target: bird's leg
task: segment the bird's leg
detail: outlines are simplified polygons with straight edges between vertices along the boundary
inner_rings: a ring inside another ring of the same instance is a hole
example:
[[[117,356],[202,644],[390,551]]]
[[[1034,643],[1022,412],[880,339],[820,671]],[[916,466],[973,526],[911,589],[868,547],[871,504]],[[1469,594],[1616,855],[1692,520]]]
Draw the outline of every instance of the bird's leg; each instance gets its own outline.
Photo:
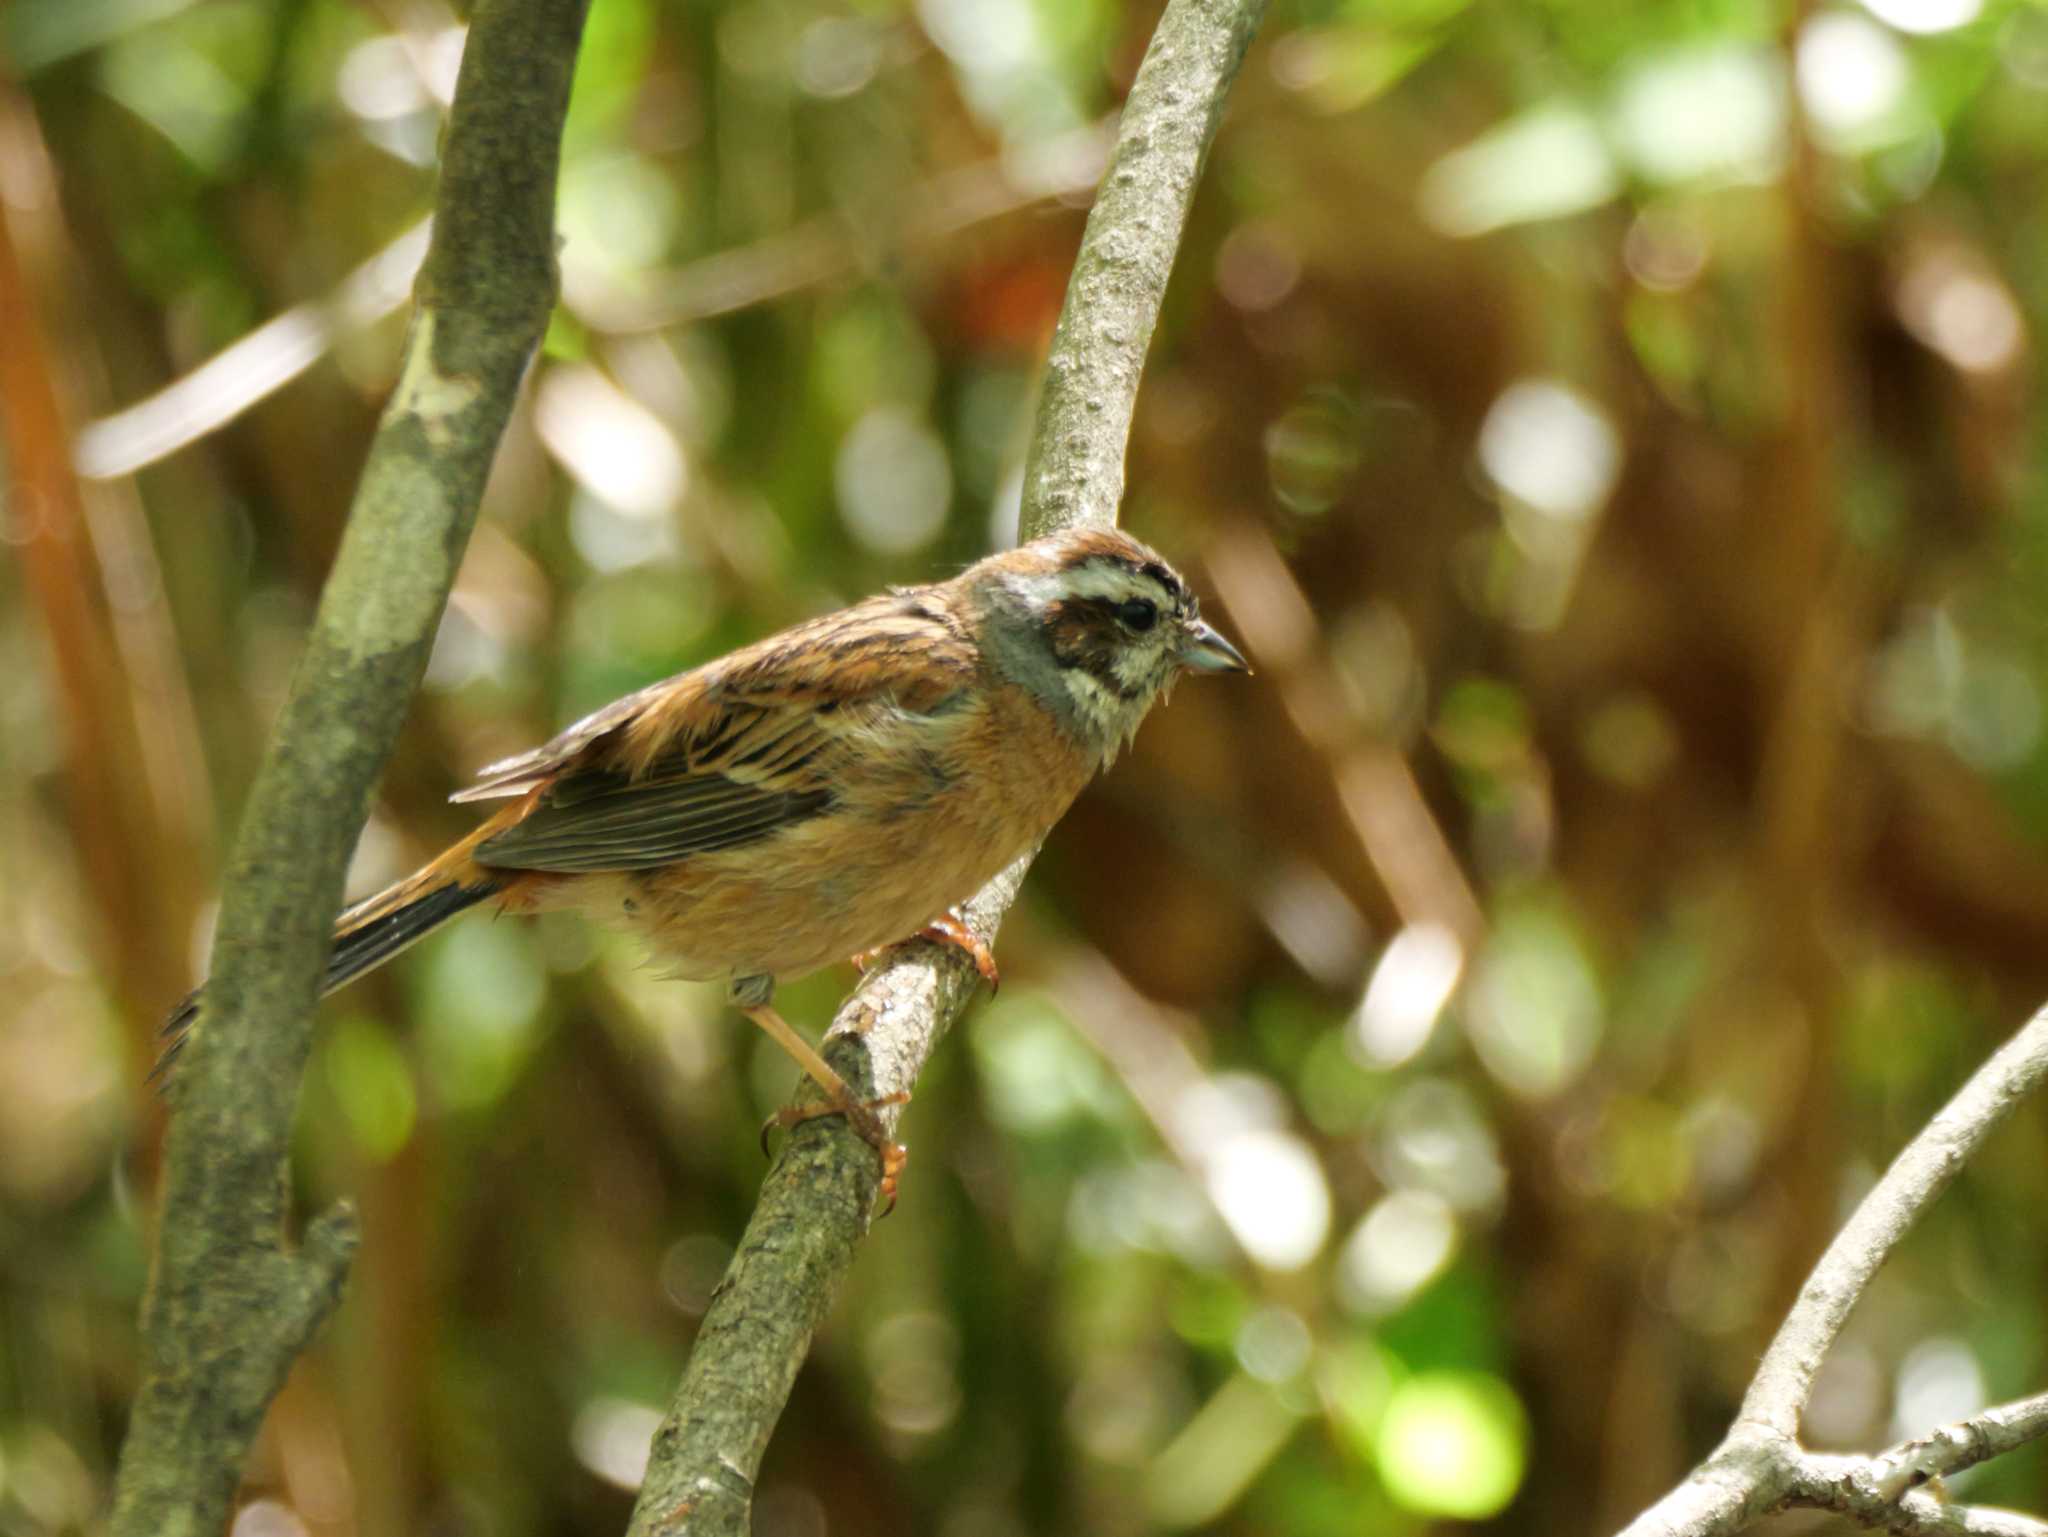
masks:
[[[948,910],[902,943],[922,939],[940,943],[949,943],[962,949],[972,958],[979,974],[989,983],[992,994],[1000,990],[1000,977],[991,949],[973,933],[957,910]],[[851,958],[854,965],[864,973],[878,956],[880,951],[863,951]]]
[[[907,1160],[907,1149],[891,1139],[875,1112],[880,1106],[907,1103],[910,1095],[902,1091],[865,1102],[856,1098],[847,1082],[825,1060],[770,1004],[741,1004],[741,1012],[779,1044],[822,1089],[827,1099],[821,1104],[784,1107],[763,1125],[763,1141],[771,1127],[788,1128],[810,1119],[828,1115],[844,1115],[855,1132],[876,1149],[882,1165],[882,1197],[886,1208],[894,1205],[898,1180]]]

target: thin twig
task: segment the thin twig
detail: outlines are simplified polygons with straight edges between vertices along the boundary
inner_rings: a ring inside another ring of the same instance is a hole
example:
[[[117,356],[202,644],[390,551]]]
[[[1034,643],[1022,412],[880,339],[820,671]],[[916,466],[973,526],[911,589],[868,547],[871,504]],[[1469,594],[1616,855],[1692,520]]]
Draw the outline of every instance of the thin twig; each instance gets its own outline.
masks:
[[[842,214],[821,214],[771,236],[639,278],[630,287],[570,267],[565,274],[565,305],[596,330],[622,334],[664,329],[752,307],[857,272],[884,251],[913,251],[951,238],[970,228],[1094,186],[1109,149],[1113,124],[1098,123],[975,163],[939,173],[905,191],[903,215],[880,240],[872,229],[858,229]]]
[[[156,393],[86,425],[76,436],[72,455],[79,474],[91,479],[121,478],[168,457],[222,427],[304,373],[331,349],[337,338],[378,322],[402,305],[424,257],[430,225],[423,221],[403,233],[353,270],[329,295],[287,308]],[[786,231],[646,276],[630,294],[611,281],[579,276],[570,250],[564,305],[593,328],[608,333],[633,333],[668,328],[752,307],[856,271],[875,242],[861,240],[842,217],[820,215]],[[893,248],[912,250],[1093,184],[1107,149],[1109,128],[1099,123],[1061,135],[1047,143],[934,175],[907,194],[908,214],[889,239]]]
[[[312,1009],[349,856],[429,651],[503,426],[554,302],[553,215],[558,145],[586,0],[487,0],[476,8],[446,147],[436,219],[402,376],[373,442],[344,537],[278,727],[252,789],[230,868],[202,1011],[170,1087],[174,1105],[154,1275],[144,1307],[145,1370],[118,1472],[112,1528],[118,1537],[209,1537],[225,1529],[245,1454],[292,1362],[336,1306],[356,1239],[353,1214],[338,1206],[311,1223],[299,1245],[289,1240],[289,1135],[310,1039]]]
[[[1171,0],[1159,23],[1123,113],[1115,153],[1091,213],[1052,348],[1028,456],[1020,526],[1028,538],[1084,522],[1113,523],[1123,487],[1123,461],[1142,367],[1202,166],[1227,92],[1265,8],[1264,0]],[[737,1536],[747,1528],[754,1479],[799,1365],[866,1225],[879,1183],[874,1151],[838,1119],[800,1126],[772,1170],[654,1443],[630,1530],[635,1537],[688,1532]],[[827,1056],[858,1092],[880,1096],[911,1089],[929,1052],[973,991],[972,964],[955,948],[916,943],[867,977],[840,1011],[828,1038]],[[989,942],[1030,864],[1027,856],[1002,874],[967,906],[968,927]]]
[[[1455,938],[1464,957],[1474,955],[1486,937],[1485,915],[1403,752],[1360,731],[1333,675],[1313,610],[1268,530],[1241,519],[1216,536],[1208,553],[1206,566],[1232,622],[1261,672],[1276,680],[1295,730],[1326,759],[1341,803],[1363,850],[1405,925],[1438,925]]]
[[[1897,1446],[1875,1457],[1878,1492],[1892,1499],[1908,1488],[1964,1470],[2048,1435],[2048,1392],[1982,1411]]]
[[[1965,1162],[2048,1073],[2048,1008],[2043,1008],[1984,1065],[1908,1145],[1856,1209],[1813,1270],[1764,1357],[1745,1397],[1738,1419],[1795,1438],[1820,1365],[1869,1282],[1913,1224],[1955,1178]]]
[[[73,459],[79,474],[90,479],[111,479],[129,475],[163,459],[219,429],[305,372],[329,351],[338,335],[366,328],[400,308],[407,297],[428,248],[429,224],[422,220],[356,267],[326,298],[294,305],[252,330],[197,367],[147,397],[84,426],[74,438]]]
[[[1798,1451],[1792,1490],[1786,1504],[1835,1511],[1870,1529],[1893,1532],[1903,1537],[2045,1537],[2048,1523],[2016,1512],[1951,1502],[1930,1489],[1914,1488],[1888,1493],[1879,1487],[1873,1471],[1882,1459],[1859,1456],[1833,1456]]]
[[[1986,1537],[2044,1537],[2048,1523],[2007,1512],[1947,1504],[1912,1484],[1921,1466],[1931,1474],[1967,1466],[2048,1433],[2048,1395],[2015,1403],[1875,1457],[1824,1456],[1801,1447],[1797,1433],[1820,1366],[1855,1305],[1891,1251],[1985,1140],[2048,1075],[2048,1008],[2041,1009],[1982,1067],[1901,1153],[1857,1208],[1817,1264],[1758,1368],[1728,1438],[1691,1476],[1631,1523],[1621,1537],[1727,1537],[1787,1503],[1836,1510],[1872,1527],[1908,1534],[1982,1534]]]

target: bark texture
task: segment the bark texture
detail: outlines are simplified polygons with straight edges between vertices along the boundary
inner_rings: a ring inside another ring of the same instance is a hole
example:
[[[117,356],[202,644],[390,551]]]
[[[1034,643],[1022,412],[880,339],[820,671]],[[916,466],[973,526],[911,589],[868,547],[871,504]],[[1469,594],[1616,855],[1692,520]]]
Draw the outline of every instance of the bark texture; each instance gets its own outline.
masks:
[[[350,855],[425,662],[471,528],[495,448],[556,296],[553,207],[560,132],[587,0],[486,0],[475,10],[449,126],[433,238],[400,380],[383,415],[307,645],[250,798],[231,860],[202,1012],[167,1088],[173,1104],[158,1244],[144,1313],[145,1373],[118,1471],[112,1529],[122,1537],[177,1537],[225,1530],[246,1452],[293,1361],[336,1306],[356,1242],[355,1218],[344,1205],[320,1215],[296,1243],[289,1234],[289,1141],[319,982]]]

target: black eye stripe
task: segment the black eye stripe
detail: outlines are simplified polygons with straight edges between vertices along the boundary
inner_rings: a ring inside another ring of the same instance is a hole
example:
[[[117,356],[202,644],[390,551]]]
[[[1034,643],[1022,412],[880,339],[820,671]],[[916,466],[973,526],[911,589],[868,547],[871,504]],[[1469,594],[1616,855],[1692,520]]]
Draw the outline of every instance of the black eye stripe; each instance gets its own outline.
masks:
[[[1130,626],[1125,610],[1137,605],[1146,605],[1153,608],[1155,621],[1161,614],[1184,614],[1191,611],[1188,607],[1177,604],[1170,598],[1162,602],[1149,595],[1141,594],[1123,597],[1090,596],[1068,600],[1073,608],[1084,611],[1091,620]],[[1150,628],[1150,625],[1140,625],[1135,628]]]

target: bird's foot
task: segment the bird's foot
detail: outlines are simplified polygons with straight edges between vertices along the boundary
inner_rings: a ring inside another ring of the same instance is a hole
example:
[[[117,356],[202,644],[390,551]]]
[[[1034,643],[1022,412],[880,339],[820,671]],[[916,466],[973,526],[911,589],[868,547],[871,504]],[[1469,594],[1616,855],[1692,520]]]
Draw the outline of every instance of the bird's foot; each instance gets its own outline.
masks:
[[[882,1107],[909,1103],[909,1092],[900,1091],[863,1102],[847,1096],[822,1102],[784,1107],[766,1120],[761,1129],[761,1144],[765,1156],[769,1150],[769,1140],[773,1131],[790,1129],[807,1121],[833,1115],[843,1115],[858,1136],[875,1148],[881,1163],[882,1215],[887,1215],[896,1205],[898,1181],[907,1163],[907,1148],[892,1139],[876,1113]]]
[[[875,1111],[883,1106],[908,1103],[909,1093],[902,1091],[865,1101],[859,1100],[839,1073],[763,999],[742,1005],[742,1011],[790,1055],[823,1092],[822,1102],[784,1108],[764,1124],[760,1135],[765,1156],[770,1132],[777,1127],[788,1127],[826,1115],[844,1115],[857,1134],[874,1147],[881,1158],[885,1212],[894,1206],[897,1180],[907,1160],[907,1151],[891,1139]]]
[[[990,986],[992,993],[999,991],[1000,977],[991,948],[971,931],[958,911],[947,911],[928,924],[917,937],[954,945],[965,951],[974,962],[977,972]]]
[[[1000,977],[991,949],[969,929],[964,920],[956,911],[948,911],[899,944],[922,940],[955,945],[971,957],[979,974],[990,986],[992,994],[999,991]],[[881,955],[880,949],[859,952],[851,958],[855,967],[865,973]]]

